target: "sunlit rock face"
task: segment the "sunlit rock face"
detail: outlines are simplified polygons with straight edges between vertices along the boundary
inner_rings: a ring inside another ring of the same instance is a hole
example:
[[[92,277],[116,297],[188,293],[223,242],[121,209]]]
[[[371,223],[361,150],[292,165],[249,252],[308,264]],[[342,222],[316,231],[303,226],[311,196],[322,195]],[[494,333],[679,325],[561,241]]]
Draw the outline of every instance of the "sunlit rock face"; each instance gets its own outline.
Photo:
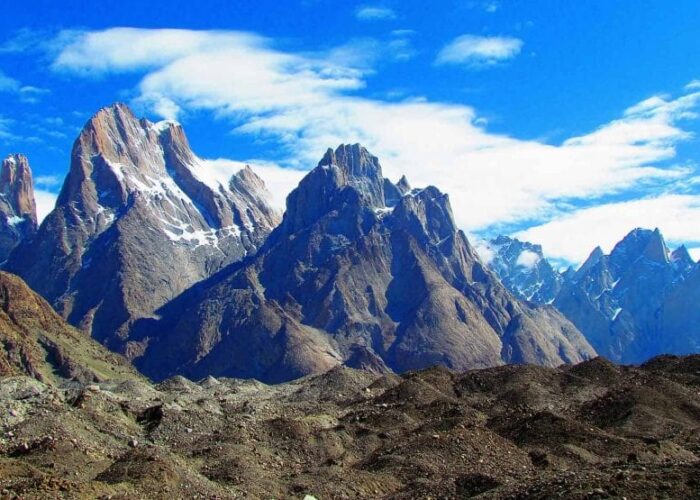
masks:
[[[137,119],[126,105],[117,104],[100,110],[88,121],[74,144],[70,168],[54,209],[47,217],[31,242],[19,246],[10,257],[6,268],[22,277],[51,303],[63,317],[113,349],[133,357],[142,352],[148,340],[133,341],[128,335],[136,319],[153,316],[154,311],[196,282],[206,278],[225,266],[255,253],[280,218],[268,202],[269,196],[262,181],[248,167],[227,180],[221,182],[191,150],[182,127],[174,122],[153,123]]]

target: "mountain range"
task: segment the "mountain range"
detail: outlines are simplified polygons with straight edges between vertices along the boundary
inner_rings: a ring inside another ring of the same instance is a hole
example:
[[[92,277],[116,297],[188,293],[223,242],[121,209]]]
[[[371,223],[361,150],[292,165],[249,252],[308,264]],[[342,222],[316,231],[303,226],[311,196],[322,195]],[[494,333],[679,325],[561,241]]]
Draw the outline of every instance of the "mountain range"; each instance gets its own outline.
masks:
[[[594,356],[594,351],[576,329],[551,306],[531,306],[516,300],[481,262],[463,233],[456,227],[447,196],[434,187],[410,190],[405,179],[397,186],[383,177],[379,160],[358,144],[329,149],[319,163],[288,196],[285,216],[256,255],[238,265],[230,266],[158,311],[162,319],[143,328],[142,333],[149,341],[149,350],[135,363],[142,371],[157,380],[179,372],[195,378],[208,374],[250,378],[278,382],[325,370],[339,364],[376,370],[401,372],[441,364],[459,370],[510,363],[535,363],[548,365],[575,362]]]
[[[514,293],[536,303],[551,303],[576,325],[600,355],[620,363],[640,363],[660,353],[682,354],[697,353],[700,349],[700,326],[698,308],[700,293],[700,265],[693,261],[684,245],[670,251],[660,231],[638,228],[631,231],[606,255],[600,247],[593,250],[588,258],[577,270],[569,269],[562,273],[557,272],[544,257],[539,247],[503,236],[486,243],[486,248],[491,254],[491,266]],[[535,258],[521,258],[527,252],[535,254]],[[528,265],[523,265],[522,260],[528,260]]]
[[[48,301],[62,318],[113,351],[124,355],[143,373],[157,381],[179,373],[196,379],[211,375],[283,382],[343,365],[375,372],[405,372],[438,364],[456,370],[525,363],[553,366],[582,361],[600,354],[615,361],[637,363],[662,352],[687,353],[700,351],[699,326],[700,271],[683,246],[670,253],[659,231],[634,230],[607,255],[597,248],[580,268],[559,272],[546,260],[540,246],[502,236],[480,245],[485,261],[455,222],[448,197],[434,186],[413,190],[405,176],[395,183],[384,177],[379,159],[359,144],[331,148],[289,195],[283,216],[273,209],[265,184],[249,166],[224,179],[191,150],[183,128],[176,122],[139,120],[125,104],[116,104],[98,111],[85,125],[74,144],[69,170],[54,209],[38,227],[28,159],[15,154],[4,160],[0,177],[0,251],[5,252],[4,270],[17,275]]]

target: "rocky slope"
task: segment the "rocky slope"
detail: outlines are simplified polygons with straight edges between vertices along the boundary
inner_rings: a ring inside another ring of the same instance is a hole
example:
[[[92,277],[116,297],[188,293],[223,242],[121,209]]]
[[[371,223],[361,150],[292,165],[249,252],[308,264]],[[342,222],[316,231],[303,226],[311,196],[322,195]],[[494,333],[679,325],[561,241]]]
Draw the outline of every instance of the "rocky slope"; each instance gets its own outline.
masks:
[[[27,158],[20,154],[13,154],[4,159],[0,171],[0,262],[4,262],[8,257],[13,249],[22,241],[33,236],[37,229],[37,217],[32,174]]]
[[[0,495],[7,498],[306,498],[473,498],[700,498],[700,356],[683,358],[661,357],[639,368],[618,367],[600,359],[566,367],[506,366],[458,374],[439,368],[397,376],[374,374],[338,367],[325,374],[274,386],[248,381],[208,378],[196,384],[178,376],[154,387],[145,382],[116,380],[57,389],[25,377],[5,377],[0,382]]]
[[[262,181],[248,168],[235,175],[228,183],[217,180],[203,162],[192,153],[182,128],[175,123],[138,120],[125,105],[117,104],[101,110],[87,122],[73,147],[70,169],[59,196],[55,210],[48,215],[35,237],[18,247],[9,258],[6,269],[23,277],[31,287],[47,298],[63,317],[112,349],[134,357],[143,351],[145,344],[132,342],[127,334],[135,319],[151,316],[155,310],[196,282],[208,277],[219,269],[255,251],[279,220],[267,201],[268,197]]]
[[[391,370],[398,372],[440,364],[459,370],[510,363],[560,364],[589,358],[595,353],[579,332],[551,307],[531,307],[516,300],[484,266],[462,232],[456,228],[447,196],[434,187],[411,191],[405,179],[396,186],[384,179],[378,159],[358,145],[329,150],[316,168],[309,173],[287,199],[287,208],[281,225],[275,229],[257,255],[233,265],[207,281],[194,287],[159,311],[160,321],[142,321],[135,329],[134,338],[148,339],[148,349],[135,363],[145,373],[157,379],[178,373],[196,378],[208,375],[251,378],[278,383],[343,364],[381,372]]]
[[[483,243],[482,249],[488,258],[488,265],[494,270],[508,290],[518,298],[538,304],[551,304],[561,288],[564,278],[550,263],[545,257],[541,246],[506,236],[501,235]]]
[[[616,245],[609,255],[605,255],[600,248],[595,249],[569,282],[564,285],[554,303],[557,308],[579,328],[600,354],[614,361],[626,363],[639,363],[659,354],[697,352],[697,338],[692,320],[696,307],[687,302],[699,294],[697,279],[685,281],[697,273],[698,266],[692,261],[684,246],[670,253],[659,230],[635,229]]]
[[[50,385],[56,385],[70,379],[87,383],[114,378],[142,380],[134,368],[124,359],[108,350],[67,324],[60,318],[46,301],[34,292],[18,277],[4,272],[0,272],[0,377],[26,375]]]

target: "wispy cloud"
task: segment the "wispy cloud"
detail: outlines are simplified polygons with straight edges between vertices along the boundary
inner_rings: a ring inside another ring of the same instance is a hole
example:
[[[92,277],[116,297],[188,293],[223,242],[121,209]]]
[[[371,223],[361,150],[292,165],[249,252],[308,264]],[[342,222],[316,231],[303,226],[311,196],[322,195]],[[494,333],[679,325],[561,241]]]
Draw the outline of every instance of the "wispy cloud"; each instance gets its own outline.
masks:
[[[388,20],[397,18],[394,10],[389,8],[376,6],[362,6],[356,10],[355,16],[356,14],[357,19],[364,21],[369,21]]]
[[[113,29],[79,34],[66,42],[52,64],[55,70],[87,77],[137,71],[143,76],[135,91],[137,103],[170,119],[179,113],[206,110],[228,119],[234,132],[268,140],[282,166],[311,169],[326,148],[344,142],[361,142],[378,155],[388,176],[395,179],[404,173],[415,186],[433,184],[449,192],[458,223],[469,231],[481,231],[515,223],[536,224],[569,214],[573,205],[606,195],[639,197],[638,186],[664,186],[689,175],[687,167],[664,165],[675,156],[677,144],[690,138],[681,122],[695,118],[700,92],[690,89],[678,97],[658,95],[629,108],[617,119],[585,134],[556,144],[522,140],[488,131],[477,111],[468,106],[412,98],[396,102],[357,96],[373,69],[370,63],[346,58],[342,63],[325,53],[289,53],[276,48],[274,41],[247,33],[170,30]]]
[[[34,184],[38,187],[48,189],[55,188],[61,185],[63,181],[63,177],[56,175],[41,175],[34,178]]]
[[[11,128],[14,123],[12,119],[7,118],[0,115],[0,141],[7,142],[5,141],[13,140],[17,137],[11,132]]]
[[[16,79],[12,78],[0,71],[0,92],[14,92],[18,90],[21,86],[20,82]]]
[[[688,91],[696,90],[700,90],[700,80],[693,80],[684,87]]]
[[[494,0],[487,0],[482,2],[481,1],[480,7],[485,11],[489,13],[493,13],[500,9],[500,4],[498,1]]]
[[[495,36],[491,37],[466,34],[456,38],[444,47],[439,53],[436,60],[437,64],[465,65],[474,67],[483,66],[488,66],[503,62],[513,58],[519,54],[523,45],[522,40],[516,38]]]
[[[50,93],[49,89],[42,88],[26,85],[28,86],[22,86],[18,91],[20,97],[20,101],[24,103],[31,104],[36,104],[40,101],[42,97]]]
[[[601,246],[607,252],[632,229],[636,227],[654,228],[659,227],[670,242],[691,242],[700,243],[700,227],[690,221],[700,221],[700,195],[666,194],[659,196],[620,202],[604,204],[575,211],[541,225],[536,226],[516,234],[517,238],[542,244],[548,256],[580,264],[596,246]]]
[[[33,104],[38,102],[42,96],[50,92],[48,89],[40,88],[28,85],[24,85],[18,80],[7,75],[0,70],[0,92],[7,92],[18,95],[21,102]]]

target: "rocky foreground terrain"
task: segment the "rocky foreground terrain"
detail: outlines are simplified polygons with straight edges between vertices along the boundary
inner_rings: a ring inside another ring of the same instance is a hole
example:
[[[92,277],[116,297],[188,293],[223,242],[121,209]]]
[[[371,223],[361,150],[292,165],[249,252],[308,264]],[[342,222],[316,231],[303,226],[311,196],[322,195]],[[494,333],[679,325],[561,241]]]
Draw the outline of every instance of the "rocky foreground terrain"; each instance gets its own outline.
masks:
[[[17,277],[0,271],[0,498],[317,498],[539,498],[563,496],[569,498],[691,498],[700,496],[700,356],[657,358],[638,368],[616,366],[599,358],[567,367],[503,366],[457,374],[440,367],[396,376],[338,366],[327,372],[274,386],[254,381],[210,377],[196,383],[177,376],[154,386],[125,361],[69,325]]]
[[[456,374],[439,368],[399,375],[379,375],[338,367],[327,373],[276,386],[250,381],[208,378],[197,384],[177,376],[155,386],[135,376],[125,380],[49,385],[27,376],[5,377],[0,384],[0,497],[7,498],[304,498],[307,494],[317,498],[516,498],[697,498],[700,494],[700,356],[657,358],[639,368],[618,367],[599,358],[566,368],[508,366]]]

